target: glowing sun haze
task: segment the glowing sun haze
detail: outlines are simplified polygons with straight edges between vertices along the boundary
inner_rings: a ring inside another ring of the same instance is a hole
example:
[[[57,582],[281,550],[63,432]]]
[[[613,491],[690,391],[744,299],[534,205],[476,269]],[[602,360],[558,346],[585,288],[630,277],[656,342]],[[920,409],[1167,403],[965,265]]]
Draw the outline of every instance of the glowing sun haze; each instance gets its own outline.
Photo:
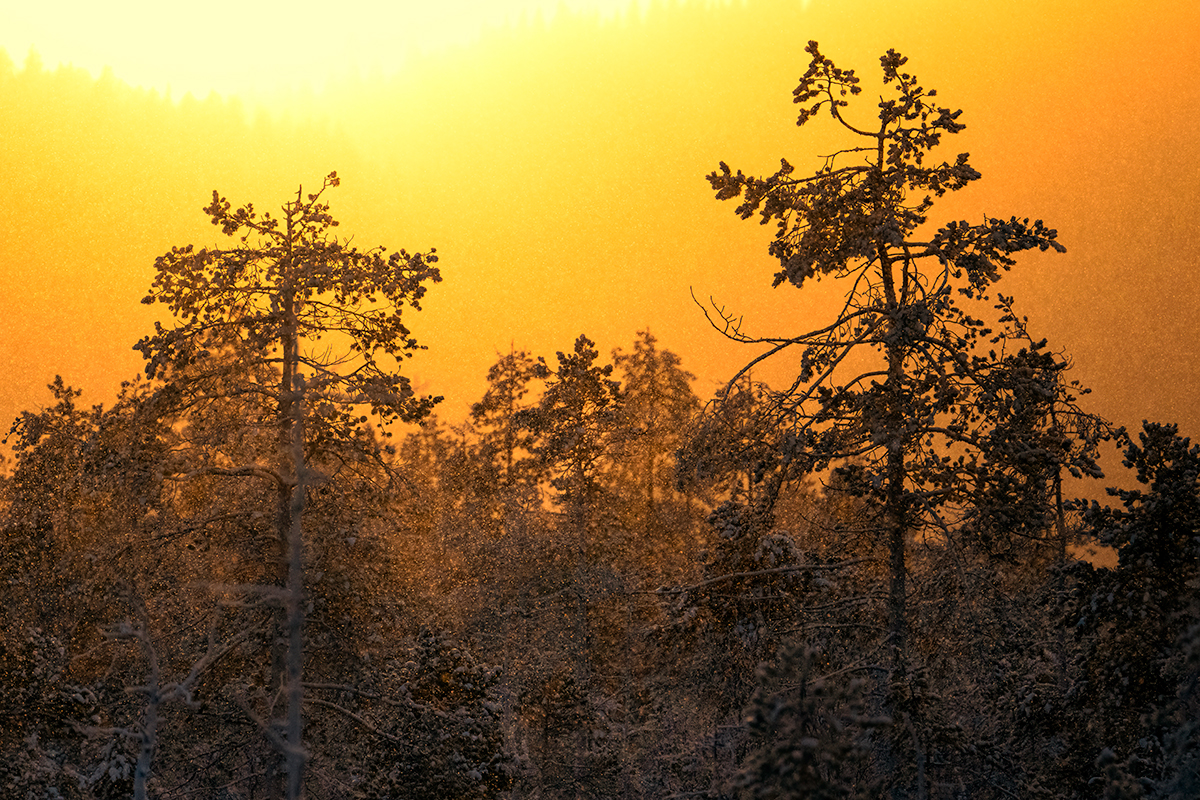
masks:
[[[396,73],[411,55],[470,45],[487,29],[552,20],[559,7],[575,13],[596,13],[601,19],[628,12],[639,0],[375,0],[349,0],[333,5],[315,0],[212,0],[208,2],[163,3],[159,0],[117,0],[113,2],[80,2],[12,3],[0,13],[0,46],[19,62],[32,47],[49,69],[65,63],[99,76],[106,67],[129,85],[155,89],[177,98],[189,93],[204,99],[209,93],[255,95],[281,90],[319,89],[331,78],[357,73]]]

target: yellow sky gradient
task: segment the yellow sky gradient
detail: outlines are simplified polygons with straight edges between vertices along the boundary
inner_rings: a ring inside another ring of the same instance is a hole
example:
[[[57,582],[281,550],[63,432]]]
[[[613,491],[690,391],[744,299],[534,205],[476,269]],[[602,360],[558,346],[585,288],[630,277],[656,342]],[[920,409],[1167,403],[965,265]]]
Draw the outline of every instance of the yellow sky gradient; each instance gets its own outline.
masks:
[[[486,30],[551,23],[559,10],[604,20],[638,12],[646,0],[460,0],[416,1],[344,0],[335,6],[315,0],[209,0],[205,2],[162,3],[151,0],[110,0],[101,4],[75,1],[71,2],[11,3],[0,12],[0,45],[16,60],[34,47],[47,65],[69,64],[99,76],[107,67],[129,85],[154,89],[179,99],[189,93],[201,100],[214,91],[223,95],[254,96],[266,101],[277,91],[320,91],[331,80],[357,74],[395,74],[414,56],[474,45]]]
[[[162,311],[140,305],[157,256],[174,245],[221,243],[200,212],[216,187],[233,202],[271,208],[336,169],[343,185],[329,196],[344,231],[365,246],[439,250],[444,277],[411,325],[429,350],[412,365],[418,384],[447,398],[439,414],[456,422],[483,392],[486,369],[511,342],[550,358],[585,332],[605,351],[629,345],[645,325],[697,375],[702,396],[759,353],[726,343],[708,327],[690,292],[744,314],[749,330],[765,333],[801,332],[826,322],[834,285],[771,288],[770,230],[735,218],[732,204],[715,202],[704,176],[723,160],[750,173],[772,173],[783,155],[803,174],[845,141],[823,120],[797,131],[791,92],[808,61],[802,47],[810,39],[877,93],[878,56],[894,47],[944,103],[963,110],[967,131],[945,143],[945,158],[967,150],[984,179],[933,209],[932,221],[1014,215],[1042,218],[1059,230],[1067,255],[1027,255],[1001,283],[1038,333],[1075,359],[1074,376],[1095,388],[1089,406],[1120,424],[1178,420],[1185,434],[1199,434],[1200,239],[1194,233],[1200,202],[1199,10],[1181,2],[911,2],[751,0],[745,3],[648,3],[635,15],[626,3],[515,20],[523,4],[461,4],[418,37],[423,54],[366,4],[273,6],[267,15],[230,3],[205,4],[205,15],[161,17],[162,4],[119,4],[126,16],[81,11],[60,27],[25,18],[22,36],[10,36],[12,11],[0,16],[1,44],[14,64],[0,67],[0,108],[6,135],[0,150],[0,337],[6,380],[0,387],[0,420],[48,401],[45,385],[58,373],[102,403],[140,367],[132,346]],[[785,361],[758,374],[780,381],[792,366]],[[850,113],[867,120],[875,109],[868,99]],[[24,66],[30,43],[43,64]],[[61,60],[80,69],[54,71]]]

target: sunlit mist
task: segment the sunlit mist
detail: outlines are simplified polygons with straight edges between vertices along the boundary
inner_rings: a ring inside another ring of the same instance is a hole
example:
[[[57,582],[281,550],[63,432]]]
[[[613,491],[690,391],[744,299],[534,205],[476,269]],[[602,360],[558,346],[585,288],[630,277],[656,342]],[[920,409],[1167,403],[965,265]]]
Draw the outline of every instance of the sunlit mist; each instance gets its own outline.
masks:
[[[621,13],[637,13],[637,0],[444,0],[436,2],[353,0],[333,6],[313,0],[244,3],[226,0],[164,4],[147,0],[120,0],[106,3],[12,4],[0,13],[0,46],[17,60],[33,48],[48,67],[69,64],[98,76],[107,67],[124,82],[180,97],[188,93],[203,99],[212,90],[224,95],[319,90],[331,79],[357,74],[395,74],[411,57],[474,44],[487,29],[546,24],[561,10],[606,19]]]

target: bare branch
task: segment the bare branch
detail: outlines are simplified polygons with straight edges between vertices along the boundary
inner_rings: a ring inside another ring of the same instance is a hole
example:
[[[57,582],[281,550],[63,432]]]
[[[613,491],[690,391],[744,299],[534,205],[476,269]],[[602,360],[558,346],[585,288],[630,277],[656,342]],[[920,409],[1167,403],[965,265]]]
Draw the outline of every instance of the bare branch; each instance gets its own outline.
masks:
[[[865,557],[860,557],[832,564],[813,564],[797,565],[735,573],[714,577],[690,586],[679,588],[662,588],[655,590],[653,594],[666,595],[690,593],[709,586],[733,580],[776,574],[783,574],[797,572],[834,570],[841,569],[857,564],[877,560]]]

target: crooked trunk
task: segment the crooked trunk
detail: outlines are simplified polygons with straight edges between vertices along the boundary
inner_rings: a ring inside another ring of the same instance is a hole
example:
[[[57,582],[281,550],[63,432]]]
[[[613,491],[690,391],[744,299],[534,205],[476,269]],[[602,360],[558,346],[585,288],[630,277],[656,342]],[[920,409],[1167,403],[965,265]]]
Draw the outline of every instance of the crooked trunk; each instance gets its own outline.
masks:
[[[889,320],[886,344],[887,377],[882,400],[884,404],[883,423],[887,450],[885,472],[884,524],[889,554],[888,643],[891,653],[891,671],[889,683],[903,679],[907,672],[907,605],[906,546],[910,520],[909,500],[905,486],[907,476],[906,453],[909,442],[908,421],[909,406],[904,365],[906,354],[905,315],[901,312],[907,299],[910,264],[906,261],[899,262],[903,273],[900,293],[896,291],[893,263],[885,245],[880,244],[877,251],[885,300],[885,312]],[[918,799],[925,796],[922,747],[916,730],[906,712],[904,718],[911,731],[918,776],[916,790]],[[880,764],[883,774],[895,774],[903,756],[886,738],[881,743]],[[891,687],[880,686],[878,698],[882,710],[895,720],[897,712],[890,697]],[[901,781],[892,786],[892,798],[909,797]]]
[[[908,262],[899,262],[903,273],[903,288],[898,298],[892,260],[885,245],[880,244],[877,251],[884,294],[886,314],[890,318],[886,345],[887,375],[884,400],[887,449],[884,517],[889,555],[889,644],[892,650],[893,670],[904,668],[907,646],[906,558],[906,543],[909,521],[905,483],[907,475],[905,459],[908,442],[907,407],[904,364],[906,353],[903,343],[905,336],[902,308],[908,286]]]

